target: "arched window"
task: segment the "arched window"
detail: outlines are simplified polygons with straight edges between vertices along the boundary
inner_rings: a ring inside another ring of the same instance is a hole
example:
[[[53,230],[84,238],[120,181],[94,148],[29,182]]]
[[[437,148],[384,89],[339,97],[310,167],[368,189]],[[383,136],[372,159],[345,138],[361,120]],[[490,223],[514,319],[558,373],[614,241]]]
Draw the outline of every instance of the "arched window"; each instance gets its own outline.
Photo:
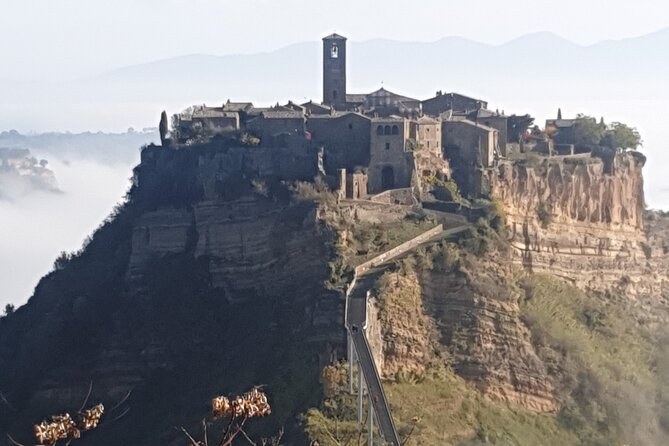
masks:
[[[393,125],[392,128],[392,134],[394,135],[398,135],[399,133],[399,129],[397,125]]]
[[[338,94],[337,90],[333,90],[332,95],[333,100],[336,100],[338,95]]]
[[[352,130],[353,128],[353,124],[351,123],[348,124],[348,129]]]
[[[379,125],[377,128],[377,135],[383,135],[384,133],[384,129],[382,125]]]
[[[391,135],[391,127],[388,125],[387,124],[384,128],[384,134],[387,135]]]
[[[331,49],[331,58],[338,58],[338,48],[336,43],[333,43]]]

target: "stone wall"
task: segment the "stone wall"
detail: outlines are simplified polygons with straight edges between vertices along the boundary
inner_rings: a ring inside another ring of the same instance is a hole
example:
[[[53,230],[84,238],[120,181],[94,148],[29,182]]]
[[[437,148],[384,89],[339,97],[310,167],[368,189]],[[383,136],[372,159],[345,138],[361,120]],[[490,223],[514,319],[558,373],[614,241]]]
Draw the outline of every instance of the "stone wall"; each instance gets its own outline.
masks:
[[[370,119],[362,115],[354,113],[348,113],[336,117],[328,115],[317,115],[309,117],[307,121],[307,128],[311,135],[312,141],[315,145],[324,147],[324,160],[326,172],[331,175],[338,168],[345,168],[351,171],[357,167],[365,167],[369,164],[370,154]]]

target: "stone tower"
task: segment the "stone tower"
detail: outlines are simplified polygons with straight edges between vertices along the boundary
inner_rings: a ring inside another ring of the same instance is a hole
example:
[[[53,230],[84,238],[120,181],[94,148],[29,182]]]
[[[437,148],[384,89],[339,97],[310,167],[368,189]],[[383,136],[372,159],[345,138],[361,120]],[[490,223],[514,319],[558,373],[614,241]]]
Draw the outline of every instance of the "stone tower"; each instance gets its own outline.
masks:
[[[323,38],[323,103],[338,108],[344,108],[346,101],[346,38],[337,34],[333,34]]]

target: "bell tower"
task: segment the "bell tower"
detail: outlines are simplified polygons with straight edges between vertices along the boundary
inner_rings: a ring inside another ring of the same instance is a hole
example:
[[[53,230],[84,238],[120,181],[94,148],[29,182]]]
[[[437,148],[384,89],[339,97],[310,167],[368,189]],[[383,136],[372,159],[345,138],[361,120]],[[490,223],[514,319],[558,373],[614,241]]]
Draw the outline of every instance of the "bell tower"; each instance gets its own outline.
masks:
[[[323,103],[327,105],[331,105],[337,108],[344,108],[346,101],[346,38],[337,34],[333,34],[323,38]]]

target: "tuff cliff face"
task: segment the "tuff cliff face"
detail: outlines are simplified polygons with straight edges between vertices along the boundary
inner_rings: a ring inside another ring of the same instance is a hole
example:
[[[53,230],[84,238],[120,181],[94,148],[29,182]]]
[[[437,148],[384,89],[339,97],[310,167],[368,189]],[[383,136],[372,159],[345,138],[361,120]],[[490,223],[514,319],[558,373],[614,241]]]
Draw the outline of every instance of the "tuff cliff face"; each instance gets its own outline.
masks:
[[[652,309],[666,300],[669,261],[666,237],[669,226],[660,214],[644,214],[642,156],[630,153],[619,153],[608,160],[587,156],[544,158],[527,161],[507,161],[486,172],[491,194],[503,210],[506,222],[500,242],[480,260],[470,254],[459,260],[459,266],[446,268],[419,262],[416,273],[391,272],[378,287],[370,315],[374,351],[384,376],[391,378],[402,372],[412,373],[423,370],[435,361],[447,363],[453,370],[491,398],[513,403],[535,411],[552,412],[560,409],[564,402],[559,394],[562,371],[558,354],[537,346],[520,310],[525,293],[518,278],[523,274],[547,272],[583,289],[636,299],[635,317],[646,322],[661,323]],[[427,254],[417,253],[418,260]],[[447,359],[440,358],[446,351]]]
[[[511,256],[512,261],[534,271],[549,272],[571,281],[582,287],[602,290],[623,284],[631,295],[656,293],[665,281],[665,254],[657,250],[650,256],[648,249],[648,236],[644,231],[643,156],[635,153],[619,153],[605,160],[588,155],[547,158],[502,163],[486,173],[491,195],[503,206],[508,228],[507,237],[512,247]]]
[[[430,368],[441,366],[449,367],[491,399],[518,405],[534,411],[550,412],[560,408],[553,376],[549,375],[546,364],[540,359],[531,341],[531,335],[521,318],[519,299],[522,293],[513,283],[511,268],[465,256],[463,260],[468,266],[459,265],[457,249],[443,248],[445,252],[436,254],[436,261],[386,273],[380,280],[375,290],[369,317],[370,342],[382,375],[388,379],[401,379],[403,375],[420,375]],[[438,260],[450,255],[451,261]]]
[[[439,268],[424,271],[422,279],[426,310],[438,324],[441,342],[447,347],[449,354],[449,363],[455,372],[475,385],[480,391],[493,399],[512,403],[532,410],[546,412],[555,411],[559,406],[554,383],[548,373],[546,364],[540,360],[531,341],[531,335],[521,318],[519,304],[520,290],[510,285],[511,271],[503,266],[482,262],[459,270]]]
[[[639,155],[627,153],[615,155],[608,161],[590,155],[557,157],[530,160],[502,162],[497,168],[489,171],[491,195],[499,199],[503,205],[510,223],[537,220],[537,210],[543,203],[551,215],[553,221],[566,223],[579,222],[583,225],[638,231],[643,228],[644,199],[642,169],[645,160]]]
[[[99,434],[91,433],[80,444],[171,444],[176,435],[173,426],[196,423],[208,410],[201,404],[214,394],[243,391],[255,384],[267,384],[275,416],[258,426],[268,436],[285,426],[289,438],[300,438],[294,417],[310,406],[318,396],[318,369],[344,348],[343,303],[340,293],[327,288],[334,235],[316,216],[318,205],[278,179],[277,172],[293,172],[296,180],[302,173],[298,158],[275,159],[230,146],[213,144],[180,151],[158,148],[146,149],[127,202],[98,229],[88,246],[41,281],[29,303],[0,324],[0,391],[11,405],[0,404],[0,430],[27,442],[31,424],[47,414],[79,407],[92,381],[92,399],[112,406],[131,390],[132,394],[123,405],[135,415],[124,417]]]

